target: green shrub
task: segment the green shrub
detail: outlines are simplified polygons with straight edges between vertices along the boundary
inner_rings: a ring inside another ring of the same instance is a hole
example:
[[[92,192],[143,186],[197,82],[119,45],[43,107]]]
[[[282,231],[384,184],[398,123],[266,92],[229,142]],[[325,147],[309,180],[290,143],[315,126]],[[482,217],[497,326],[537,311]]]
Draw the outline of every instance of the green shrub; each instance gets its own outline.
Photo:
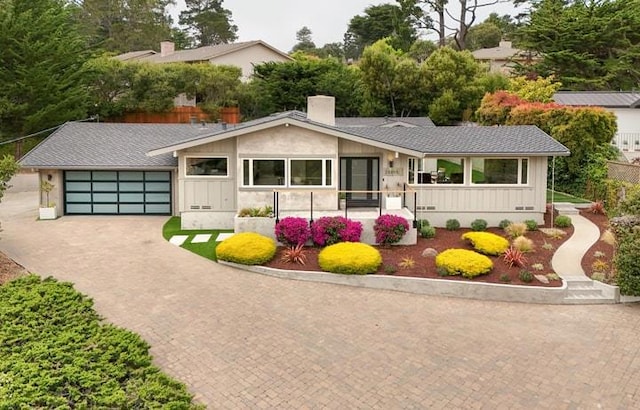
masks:
[[[238,213],[238,217],[274,217],[273,210],[273,206],[263,206],[265,207],[242,208]]]
[[[445,227],[447,230],[454,231],[460,229],[460,222],[456,219],[450,219],[446,221]]]
[[[486,256],[473,251],[462,249],[448,249],[437,255],[435,261],[438,272],[445,272],[449,275],[456,275],[460,274],[465,277],[471,278],[488,273],[493,269],[493,262]]]
[[[499,280],[502,282],[506,283],[511,282],[511,279],[509,275],[505,273],[504,273],[500,275]]]
[[[420,229],[424,227],[431,226],[429,221],[426,219],[421,219],[417,221],[417,229]]]
[[[499,255],[505,252],[509,247],[509,241],[498,235],[487,232],[468,232],[462,235],[461,239],[469,241],[478,252],[488,255]]]
[[[473,231],[478,231],[476,232],[485,231],[487,228],[487,221],[483,219],[474,219],[476,220],[472,221],[470,226]]]
[[[349,274],[362,274],[375,273],[382,262],[382,258],[380,252],[376,249],[368,244],[351,242],[342,242],[324,248],[318,255],[318,262],[322,270],[334,273]]]
[[[566,215],[557,215],[554,221],[555,226],[559,227],[560,228],[567,228],[571,226],[572,222],[570,217]]]
[[[133,332],[102,323],[90,299],[74,290],[70,283],[62,283],[50,278],[43,280],[33,274],[10,282],[0,287],[0,380],[0,409],[31,408],[125,409],[160,408],[185,409],[196,408],[185,386],[162,373],[152,363],[148,344]]]
[[[423,226],[420,230],[420,236],[424,238],[434,238],[436,234],[436,228],[431,226]]]
[[[526,270],[521,270],[518,276],[521,281],[527,283],[531,283],[534,278],[533,274],[530,271]]]
[[[504,219],[500,221],[498,227],[503,230],[513,222],[507,219]]]
[[[614,260],[617,272],[617,284],[620,288],[621,295],[640,296],[640,256],[640,233],[634,232],[623,235],[619,235],[620,238],[617,251]]]
[[[269,261],[274,257],[276,250],[276,244],[274,240],[256,233],[247,232],[236,234],[221,242],[216,248],[217,259],[247,265],[258,265]]]
[[[538,228],[538,224],[536,220],[525,220],[524,222],[526,226],[528,231],[536,231]]]

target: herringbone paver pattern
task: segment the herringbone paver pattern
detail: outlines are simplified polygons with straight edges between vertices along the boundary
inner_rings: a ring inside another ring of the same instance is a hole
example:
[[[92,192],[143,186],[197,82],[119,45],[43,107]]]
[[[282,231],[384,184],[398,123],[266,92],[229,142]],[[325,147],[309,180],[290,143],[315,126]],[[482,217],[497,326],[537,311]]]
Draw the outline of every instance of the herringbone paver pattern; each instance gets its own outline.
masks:
[[[34,222],[35,211],[17,203],[26,199],[21,194],[9,194],[0,206],[3,231],[0,248],[32,271],[75,282],[78,289],[93,297],[97,308],[108,320],[138,332],[151,344],[156,363],[187,384],[198,399],[213,408],[363,408],[576,409],[622,409],[640,407],[640,306],[620,305],[590,306],[545,306],[452,299],[284,280],[230,269],[198,257],[165,242],[160,235],[163,218],[97,217],[68,217],[55,221]]]

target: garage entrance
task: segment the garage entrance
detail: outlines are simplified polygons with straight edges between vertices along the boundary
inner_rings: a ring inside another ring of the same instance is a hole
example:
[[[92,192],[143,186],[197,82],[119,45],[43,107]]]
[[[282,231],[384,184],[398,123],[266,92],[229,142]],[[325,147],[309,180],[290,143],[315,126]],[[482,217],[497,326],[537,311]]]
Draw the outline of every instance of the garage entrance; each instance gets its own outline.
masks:
[[[171,214],[171,171],[95,171],[87,170],[85,171],[64,171],[64,214]]]

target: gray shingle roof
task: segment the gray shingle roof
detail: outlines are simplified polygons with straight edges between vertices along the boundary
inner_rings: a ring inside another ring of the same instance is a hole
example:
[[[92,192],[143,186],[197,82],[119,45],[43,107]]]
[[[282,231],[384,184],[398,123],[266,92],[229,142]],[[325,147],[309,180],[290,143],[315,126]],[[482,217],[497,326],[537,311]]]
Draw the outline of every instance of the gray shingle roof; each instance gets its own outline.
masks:
[[[137,51],[129,52],[115,56],[114,58],[121,61],[138,60],[143,58],[149,56],[156,54],[157,53],[153,50],[140,50],[142,51]]]
[[[223,55],[231,53],[239,50],[257,45],[261,45],[281,55],[286,58],[289,58],[288,55],[259,40],[234,43],[206,46],[188,50],[178,50],[169,55],[163,56],[159,53],[148,55],[143,55],[136,59],[139,61],[159,63],[184,62],[194,62],[207,61]],[[120,59],[130,52],[123,55],[115,56]]]
[[[386,128],[382,127],[368,128],[342,128],[344,132],[374,141],[428,154],[479,155],[534,155],[541,156],[568,155],[569,151],[566,147],[535,126],[472,126],[468,127],[456,126],[444,126],[442,127],[408,128]]]
[[[336,126],[341,127],[358,127],[395,126],[399,125],[400,126],[434,127],[436,125],[427,117],[335,117]]]
[[[22,158],[20,162],[23,167],[64,169],[99,168],[164,168],[177,166],[177,159],[171,154],[164,154],[153,157],[145,156],[146,152],[158,146],[167,145],[205,133],[209,134],[221,125],[209,125],[205,128],[188,124],[127,124],[105,123],[83,123],[71,122],[64,125],[52,134],[39,145]]]
[[[625,92],[605,91],[601,92],[593,91],[577,91],[573,92],[567,91],[556,92],[553,98],[555,102],[566,105],[577,106],[596,106],[612,108],[640,108],[640,92]]]

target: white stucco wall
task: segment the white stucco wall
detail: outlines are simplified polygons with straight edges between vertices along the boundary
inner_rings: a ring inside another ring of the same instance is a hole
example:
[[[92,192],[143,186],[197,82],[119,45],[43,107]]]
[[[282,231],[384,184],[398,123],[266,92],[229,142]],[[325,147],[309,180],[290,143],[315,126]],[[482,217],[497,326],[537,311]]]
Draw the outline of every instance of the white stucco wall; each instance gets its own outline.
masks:
[[[273,204],[273,189],[281,189],[287,192],[280,193],[279,207],[283,210],[301,210],[309,208],[310,200],[310,191],[314,191],[314,209],[321,210],[332,210],[337,209],[338,205],[337,191],[338,187],[338,138],[295,126],[282,126],[242,136],[237,139],[238,162],[236,169],[237,175],[242,176],[242,160],[246,158],[261,159],[277,158],[282,159],[303,158],[307,159],[320,158],[328,158],[333,159],[332,175],[333,179],[333,187],[290,187],[286,186],[272,187],[244,187],[239,178],[238,208],[255,207],[261,207]]]
[[[254,65],[266,62],[285,62],[291,60],[260,44],[255,44],[255,45],[224,55],[216,57],[210,61],[212,64],[229,65],[240,67],[242,71],[242,80],[247,81],[253,73],[253,65]]]

